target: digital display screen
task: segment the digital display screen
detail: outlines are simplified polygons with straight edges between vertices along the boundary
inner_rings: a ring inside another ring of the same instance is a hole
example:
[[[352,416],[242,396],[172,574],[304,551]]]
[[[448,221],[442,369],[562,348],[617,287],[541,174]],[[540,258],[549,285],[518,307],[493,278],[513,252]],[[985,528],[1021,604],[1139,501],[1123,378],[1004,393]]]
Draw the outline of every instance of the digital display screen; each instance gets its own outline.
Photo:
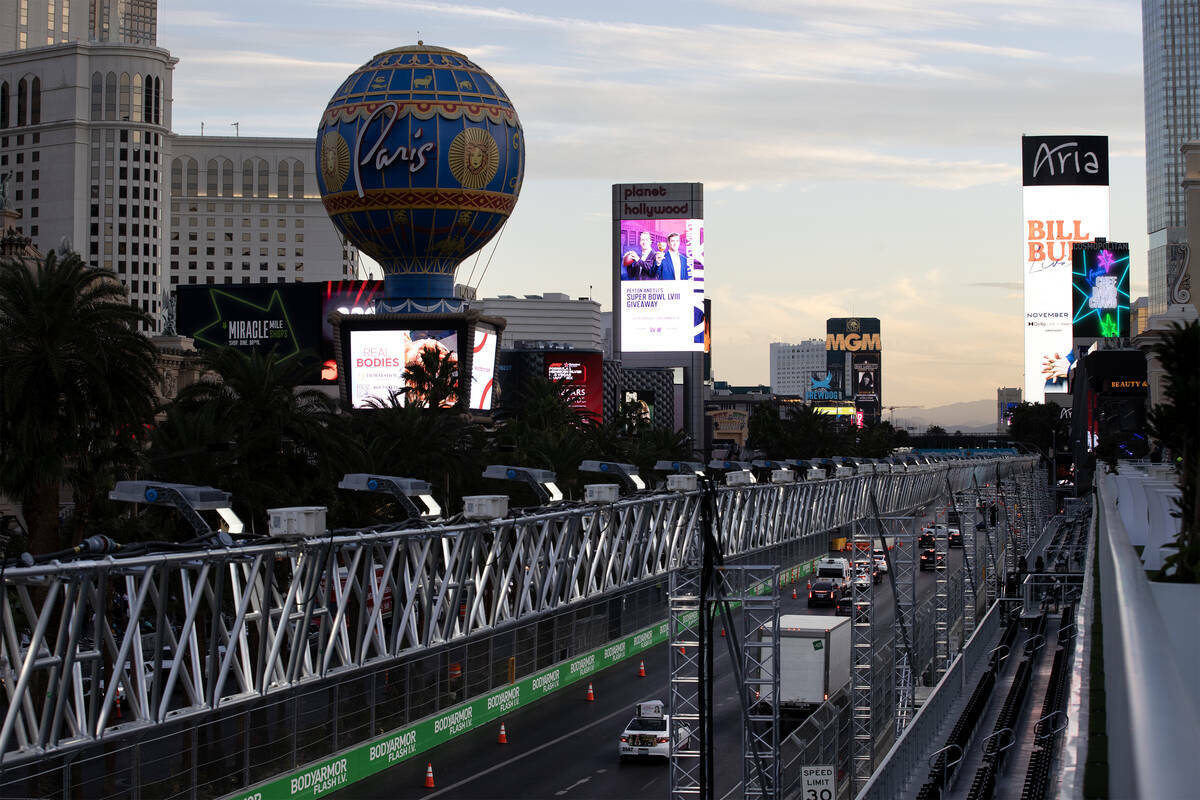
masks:
[[[598,353],[573,353],[569,354],[545,353],[544,358],[545,378],[564,387],[566,399],[571,408],[588,415],[599,421],[603,418],[603,366],[602,355]]]
[[[1085,243],[1074,245],[1072,262],[1073,336],[1079,338],[1105,338],[1126,337],[1130,335],[1130,259],[1128,243],[1108,242],[1103,244]]]
[[[879,397],[879,387],[881,355],[878,351],[867,353],[857,353],[852,356],[852,366],[854,378],[854,392],[856,401],[877,401]]]
[[[704,227],[702,219],[654,219],[650,220],[621,220],[616,275],[620,284],[621,350],[625,352],[656,352],[703,351],[705,343],[704,307]]]
[[[633,413],[645,423],[650,424],[654,423],[655,396],[653,390],[625,390],[622,395],[622,403],[632,406]]]
[[[334,353],[333,327],[328,315],[335,311],[343,314],[356,315],[373,315],[375,311],[375,302],[382,294],[383,282],[376,280],[343,280],[308,285],[319,289],[321,299],[320,318],[322,327],[321,358],[321,379],[323,383],[336,383],[338,378],[337,365]]]
[[[422,364],[422,352],[428,349],[439,351],[458,364],[458,332],[453,330],[424,330],[351,328],[349,332],[348,357],[348,387],[352,408],[363,408],[389,404],[394,396],[400,406],[412,401],[424,403],[424,399],[412,392],[404,394],[406,388],[405,371],[411,366]],[[441,403],[442,407],[452,407],[457,399],[452,397]]]
[[[490,326],[478,324],[474,333],[471,379],[470,410],[487,411],[492,410],[495,384],[498,333]]]
[[[236,284],[213,286],[180,286],[176,288],[176,328],[180,335],[191,337],[199,348],[228,347],[245,352],[272,352],[282,361],[292,360],[313,368],[311,383],[337,383],[338,369],[334,353],[333,328],[327,317],[332,310],[354,315],[373,315],[375,301],[382,292],[383,282],[345,280],[312,283]]]
[[[1072,359],[1072,247],[1075,242],[1089,242],[1098,237],[1108,238],[1110,225],[1107,139],[1103,137],[1030,136],[1022,138],[1022,157],[1024,165],[1022,251],[1024,302],[1024,397],[1028,402],[1043,403],[1047,391],[1065,392]]]

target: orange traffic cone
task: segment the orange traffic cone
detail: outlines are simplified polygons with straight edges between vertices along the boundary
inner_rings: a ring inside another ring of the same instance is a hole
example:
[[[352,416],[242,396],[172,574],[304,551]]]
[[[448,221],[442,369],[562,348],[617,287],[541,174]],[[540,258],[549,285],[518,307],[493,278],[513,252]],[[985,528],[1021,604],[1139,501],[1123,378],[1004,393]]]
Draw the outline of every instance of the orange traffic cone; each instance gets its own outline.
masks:
[[[592,703],[595,699],[592,683],[589,683],[585,700]]]
[[[122,716],[122,702],[119,696],[116,700],[116,718],[121,720]]]
[[[646,673],[644,664],[644,660],[639,662],[639,666],[638,677],[646,677]]]
[[[793,588],[792,593],[792,598],[790,599],[796,600],[797,598],[797,592],[795,588]]]
[[[498,740],[498,744],[507,744],[508,742],[506,734],[506,729],[504,724],[502,722],[500,729]]]
[[[722,638],[726,637],[726,632],[725,628],[722,628],[721,630],[721,634],[720,634]]]
[[[686,650],[684,645],[679,647],[679,652],[682,654],[686,654]]]
[[[424,788],[435,788],[433,773],[431,763],[428,763],[424,784]]]

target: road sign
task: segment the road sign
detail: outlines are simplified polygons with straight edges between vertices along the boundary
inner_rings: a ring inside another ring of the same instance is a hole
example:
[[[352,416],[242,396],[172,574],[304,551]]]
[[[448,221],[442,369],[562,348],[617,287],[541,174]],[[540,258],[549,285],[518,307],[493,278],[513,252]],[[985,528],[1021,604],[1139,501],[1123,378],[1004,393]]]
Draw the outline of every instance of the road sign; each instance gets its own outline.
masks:
[[[802,800],[833,800],[836,795],[836,772],[833,766],[818,765],[818,766],[802,766]]]

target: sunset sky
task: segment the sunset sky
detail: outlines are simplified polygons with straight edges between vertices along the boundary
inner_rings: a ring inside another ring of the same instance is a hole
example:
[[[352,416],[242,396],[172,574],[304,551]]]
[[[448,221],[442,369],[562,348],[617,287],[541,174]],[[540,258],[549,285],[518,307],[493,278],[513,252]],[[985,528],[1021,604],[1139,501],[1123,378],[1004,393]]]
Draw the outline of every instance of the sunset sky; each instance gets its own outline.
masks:
[[[1140,3],[1015,0],[748,0],[668,2],[515,2],[505,5],[356,0],[259,2],[177,2],[160,6],[158,43],[175,54],[173,129],[179,133],[232,135],[235,120],[243,136],[314,136],[319,114],[344,76],[380,51],[421,40],[461,51],[490,72],[511,96],[524,125],[528,164],[522,195],[479,287],[481,296],[558,291],[611,303],[610,184],[619,182],[702,181],[706,196],[705,279],[713,305],[714,368],[717,378],[737,383],[768,383],[768,343],[823,336],[825,317],[855,315],[882,318],[884,405],[926,405],[994,398],[996,386],[1022,386],[1020,138],[1021,134],[1103,134],[1110,137],[1112,239],[1131,242],[1134,297],[1146,293],[1146,235]]]

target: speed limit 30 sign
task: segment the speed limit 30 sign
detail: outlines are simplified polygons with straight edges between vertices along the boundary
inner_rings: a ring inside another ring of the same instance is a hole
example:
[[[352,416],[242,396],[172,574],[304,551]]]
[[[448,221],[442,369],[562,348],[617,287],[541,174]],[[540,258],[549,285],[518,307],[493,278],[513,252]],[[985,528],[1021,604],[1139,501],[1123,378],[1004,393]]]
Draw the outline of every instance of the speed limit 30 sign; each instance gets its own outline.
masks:
[[[802,766],[802,800],[832,800],[836,795],[836,774],[834,766]]]

